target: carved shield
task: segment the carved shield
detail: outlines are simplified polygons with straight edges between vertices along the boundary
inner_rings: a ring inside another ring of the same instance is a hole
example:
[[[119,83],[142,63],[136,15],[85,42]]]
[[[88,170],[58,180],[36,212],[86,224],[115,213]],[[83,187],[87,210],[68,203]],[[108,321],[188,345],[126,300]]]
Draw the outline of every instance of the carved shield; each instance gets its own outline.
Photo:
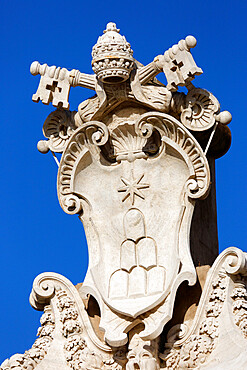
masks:
[[[195,199],[206,197],[209,185],[209,170],[207,161],[200,146],[186,128],[173,117],[163,113],[151,112],[141,115],[136,121],[126,120],[107,126],[103,123],[94,121],[81,126],[72,136],[63,154],[58,177],[58,193],[61,206],[69,214],[78,213],[83,223],[87,237],[89,252],[89,265],[87,275],[82,288],[85,294],[91,293],[100,303],[102,318],[102,325],[110,311],[112,315],[129,317],[129,323],[138,318],[147,320],[150,312],[159,312],[148,337],[157,336],[158,331],[162,330],[164,322],[171,318],[176,291],[181,282],[187,279],[190,285],[194,284],[196,279],[195,269],[190,255],[189,234]]]

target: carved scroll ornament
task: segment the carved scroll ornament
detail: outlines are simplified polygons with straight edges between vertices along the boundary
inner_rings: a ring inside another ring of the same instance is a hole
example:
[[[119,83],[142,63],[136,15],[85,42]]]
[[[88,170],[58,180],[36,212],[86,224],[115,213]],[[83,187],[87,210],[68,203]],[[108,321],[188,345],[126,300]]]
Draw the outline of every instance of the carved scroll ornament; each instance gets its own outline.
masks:
[[[110,370],[206,368],[212,369],[219,359],[234,368],[235,364],[230,352],[231,345],[246,356],[247,319],[246,256],[235,248],[228,249],[218,257],[208,275],[195,318],[190,322],[184,322],[168,330],[165,325],[173,317],[173,308],[178,288],[185,281],[194,286],[196,274],[190,251],[190,228],[196,200],[206,198],[210,188],[210,173],[206,154],[218,127],[216,145],[221,139],[221,132],[229,139],[216,153],[217,158],[230,147],[230,135],[224,125],[230,122],[232,116],[226,111],[221,112],[218,100],[208,91],[194,87],[191,81],[203,72],[195,63],[190,50],[196,46],[196,39],[189,35],[145,66],[134,59],[131,47],[114,23],[109,23],[92,50],[92,75],[36,62],[32,63],[30,70],[33,75],[41,74],[40,83],[32,100],[54,105],[57,109],[48,116],[43,126],[43,133],[46,139],[38,143],[39,152],[62,153],[58,172],[57,186],[60,205],[65,212],[71,215],[77,214],[84,225],[89,249],[89,263],[85,281],[78,290],[66,278],[54,273],[40,274],[34,281],[30,302],[35,309],[44,311],[37,339],[31,349],[22,355],[14,355],[0,366],[0,370],[29,369],[48,370],[55,364],[56,369],[93,370]],[[72,86],[81,86],[95,91],[96,95],[80,103],[77,113],[69,111],[69,91]],[[83,302],[90,296],[97,302],[100,312],[100,322],[97,328],[104,332],[104,341],[97,336]],[[222,359],[219,341],[230,348],[227,359]],[[155,78],[163,70],[167,80],[166,87]],[[246,368],[245,359],[240,356],[237,368]],[[187,95],[176,90],[183,85],[188,89]],[[165,345],[159,340],[163,329],[163,337]],[[224,333],[224,323],[230,331]]]
[[[194,321],[188,325],[184,324],[173,326],[168,333],[167,340],[164,353],[159,355],[164,361],[161,367],[165,369],[201,368],[210,369],[217,369],[218,364],[228,369],[237,367],[245,369],[246,365],[246,344],[244,340],[246,337],[245,322],[246,324],[246,281],[247,267],[246,254],[234,247],[230,247],[219,255],[209,272],[207,278]],[[228,350],[221,351],[222,346]]]
[[[101,122],[90,122],[77,129],[71,138],[63,154],[58,175],[58,193],[61,206],[69,214],[79,213],[87,234],[90,259],[88,272],[80,294],[93,294],[101,308],[101,327],[105,330],[106,340],[113,345],[123,345],[127,340],[126,329],[141,321],[146,324],[146,328],[140,335],[148,339],[153,339],[159,335],[165,323],[172,315],[172,309],[176,290],[183,280],[187,280],[194,285],[196,276],[189,249],[189,239],[190,220],[193,213],[194,199],[205,197],[209,188],[210,178],[207,160],[198,144],[190,133],[174,118],[163,113],[151,112],[141,116],[137,122],[123,122],[113,129],[109,129]],[[107,226],[102,234],[102,223],[107,219]],[[114,320],[122,324],[122,333]],[[153,206],[160,210],[153,213]],[[168,191],[172,182],[172,192]],[[152,311],[152,321],[148,318]],[[171,208],[167,218],[168,208]]]
[[[73,284],[61,275],[53,273],[47,273],[41,274],[35,279],[30,297],[30,302],[33,307],[44,312],[40,319],[41,325],[38,331],[38,337],[31,349],[22,354],[17,354],[4,361],[0,367],[1,370],[20,369],[35,369],[46,370],[54,360],[60,369],[89,370],[123,370],[145,369],[152,370],[162,369],[173,370],[188,368],[217,369],[218,363],[228,369],[237,367],[243,370],[246,366],[246,330],[247,310],[246,306],[247,294],[247,265],[246,254],[237,248],[231,247],[221,253],[209,271],[194,321],[188,325],[184,323],[171,328],[167,335],[164,351],[157,341],[145,341],[140,338],[138,326],[129,336],[130,341],[128,347],[112,348],[104,343],[96,336],[80,296]],[[221,352],[222,344],[228,351]]]

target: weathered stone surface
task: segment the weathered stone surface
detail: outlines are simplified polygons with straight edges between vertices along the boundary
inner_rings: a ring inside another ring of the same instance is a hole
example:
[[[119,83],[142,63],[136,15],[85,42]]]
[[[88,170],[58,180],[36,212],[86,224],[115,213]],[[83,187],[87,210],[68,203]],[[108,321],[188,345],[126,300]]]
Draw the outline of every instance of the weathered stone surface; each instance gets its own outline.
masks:
[[[173,302],[178,285],[184,280],[189,280],[190,284],[194,284],[196,275],[189,251],[189,238],[190,222],[196,198],[203,198],[207,193],[209,185],[209,170],[206,157],[192,135],[175,119],[163,113],[150,112],[140,116],[139,120],[126,123],[125,116],[115,129],[95,121],[78,128],[72,136],[62,156],[58,178],[58,189],[60,204],[67,213],[79,213],[84,225],[88,241],[90,259],[88,273],[81,289],[81,294],[91,293],[97,299],[101,309],[101,325],[106,332],[107,341],[113,345],[124,345],[127,340],[126,333],[121,341],[115,342],[114,336],[121,339],[121,332],[114,333],[118,326],[109,328],[114,317],[121,323],[118,313],[130,317],[125,323],[134,322],[138,316],[158,307],[162,302],[160,313],[156,312],[155,319],[144,335],[151,339],[160,334],[167,319],[171,318]],[[99,144],[105,145],[108,139],[110,150],[116,159],[112,162],[108,159],[110,154],[103,155],[98,145],[93,142],[93,135],[102,135]],[[105,218],[109,221],[107,231],[104,222]],[[149,326],[148,315],[145,319],[145,326]],[[155,140],[154,131],[161,140]],[[148,128],[149,132],[143,135],[143,131]],[[150,151],[150,147],[155,149],[155,154]],[[107,337],[108,329],[112,336]],[[81,214],[84,203],[86,205]]]
[[[150,369],[172,369],[193,368],[222,369],[222,364],[229,364],[244,369],[247,363],[246,359],[247,281],[247,264],[246,255],[238,249],[233,247],[227,249],[218,257],[208,273],[195,317],[185,315],[182,322],[170,328],[169,332],[151,341],[144,340],[139,336],[143,329],[142,323],[130,330],[128,345],[116,348],[109,346],[97,337],[84,305],[76,288],[63,276],[53,273],[45,273],[38,276],[34,282],[30,300],[33,307],[40,310],[44,310],[39,331],[39,336],[32,348],[23,355],[15,355],[1,365],[1,369],[25,368],[52,369],[58,368],[63,369],[71,368],[76,369]]]
[[[112,22],[93,48],[92,68],[95,74],[89,75],[81,72],[34,62],[31,66],[31,74],[41,74],[40,84],[33,100],[53,104],[57,109],[48,116],[42,129],[46,140],[38,142],[38,149],[43,153],[62,153],[58,172],[57,189],[61,207],[67,214],[78,214],[85,228],[89,251],[89,265],[85,281],[75,288],[65,277],[54,273],[43,273],[35,279],[29,301],[36,310],[44,310],[38,338],[31,349],[23,355],[15,355],[1,365],[1,370],[18,369],[125,369],[172,369],[195,368],[221,369],[223,363],[244,369],[247,365],[246,347],[247,297],[246,286],[247,266],[246,255],[236,248],[229,248],[217,257],[218,251],[215,187],[215,160],[226,152],[230,145],[230,131],[225,125],[232,119],[229,112],[220,112],[220,104],[213,94],[193,86],[191,81],[203,71],[196,64],[190,51],[196,46],[196,39],[189,35],[145,66],[135,60],[130,45]],[[68,100],[71,85],[95,89],[96,95],[80,104],[77,112],[70,112]],[[167,79],[166,87],[155,77],[163,71]],[[178,91],[178,86],[185,86],[188,91],[187,95]]]

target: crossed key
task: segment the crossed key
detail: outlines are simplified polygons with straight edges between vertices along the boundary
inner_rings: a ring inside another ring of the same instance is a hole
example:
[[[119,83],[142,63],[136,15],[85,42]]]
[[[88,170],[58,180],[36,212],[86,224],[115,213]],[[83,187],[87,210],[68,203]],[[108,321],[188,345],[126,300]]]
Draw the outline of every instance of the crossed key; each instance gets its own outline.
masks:
[[[157,56],[154,60],[163,71],[166,76],[167,82],[167,89],[171,91],[177,91],[178,86],[188,86],[195,76],[203,73],[202,69],[197,66],[189,49],[196,47],[197,42],[196,38],[192,36],[187,36],[186,38],[181,40],[170,48],[162,55]]]
[[[68,100],[69,96],[70,88],[73,83],[72,83],[75,70],[69,71],[65,68],[53,66],[49,67],[46,63],[42,65],[36,61],[31,64],[30,71],[32,75],[36,75],[40,74],[41,76],[40,82],[36,93],[32,97],[33,102],[43,101],[41,102],[48,105],[51,101],[54,107],[62,107],[69,110],[69,104]]]
[[[197,66],[189,49],[196,47],[197,40],[192,36],[187,36],[185,40],[181,40],[170,48],[162,55],[155,57],[154,61],[145,66],[138,68],[139,83],[143,86],[158,74],[163,71],[165,73],[167,81],[167,89],[173,92],[177,91],[178,86],[185,86],[189,87],[195,76],[203,73],[202,69]],[[92,75],[86,74],[74,69],[69,71],[65,68],[58,67],[45,64],[42,65],[36,61],[31,64],[30,71],[32,75],[41,75],[40,82],[36,93],[31,97],[34,102],[41,101],[47,105],[51,102],[56,107],[61,107],[65,109],[69,109],[69,94],[71,86],[79,86],[98,91],[96,90],[97,80],[96,75]]]

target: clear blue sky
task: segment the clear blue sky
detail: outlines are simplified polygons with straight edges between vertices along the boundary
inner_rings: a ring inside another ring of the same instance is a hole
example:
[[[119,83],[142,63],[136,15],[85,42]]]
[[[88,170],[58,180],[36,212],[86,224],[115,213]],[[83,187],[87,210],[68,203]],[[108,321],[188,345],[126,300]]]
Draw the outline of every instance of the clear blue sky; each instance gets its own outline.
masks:
[[[198,42],[193,54],[198,65],[204,70],[204,74],[195,79],[195,85],[209,90],[218,98],[223,109],[229,110],[234,117],[230,126],[233,138],[231,150],[222,158],[217,161],[217,186],[218,218],[220,251],[233,244],[247,251],[246,240],[246,61],[246,36],[247,2],[242,0],[156,1],[76,1],[12,1],[2,0],[0,5],[1,19],[1,112],[1,197],[0,217],[1,221],[1,258],[0,279],[1,283],[0,330],[0,362],[15,353],[21,353],[30,348],[35,339],[40,313],[32,309],[28,300],[34,278],[41,272],[52,271],[63,274],[75,284],[84,280],[87,264],[87,252],[83,229],[77,217],[66,215],[59,206],[56,193],[56,179],[57,167],[50,154],[42,155],[36,150],[36,144],[42,137],[42,126],[46,117],[55,108],[32,102],[31,97],[36,90],[39,78],[29,74],[29,65],[35,60],[52,65],[78,69],[83,72],[91,73],[91,49],[109,21],[115,22],[132,46],[135,58],[145,64],[187,35],[192,34],[197,38]],[[78,104],[93,93],[82,88],[71,89],[70,100],[72,110],[77,109]]]

